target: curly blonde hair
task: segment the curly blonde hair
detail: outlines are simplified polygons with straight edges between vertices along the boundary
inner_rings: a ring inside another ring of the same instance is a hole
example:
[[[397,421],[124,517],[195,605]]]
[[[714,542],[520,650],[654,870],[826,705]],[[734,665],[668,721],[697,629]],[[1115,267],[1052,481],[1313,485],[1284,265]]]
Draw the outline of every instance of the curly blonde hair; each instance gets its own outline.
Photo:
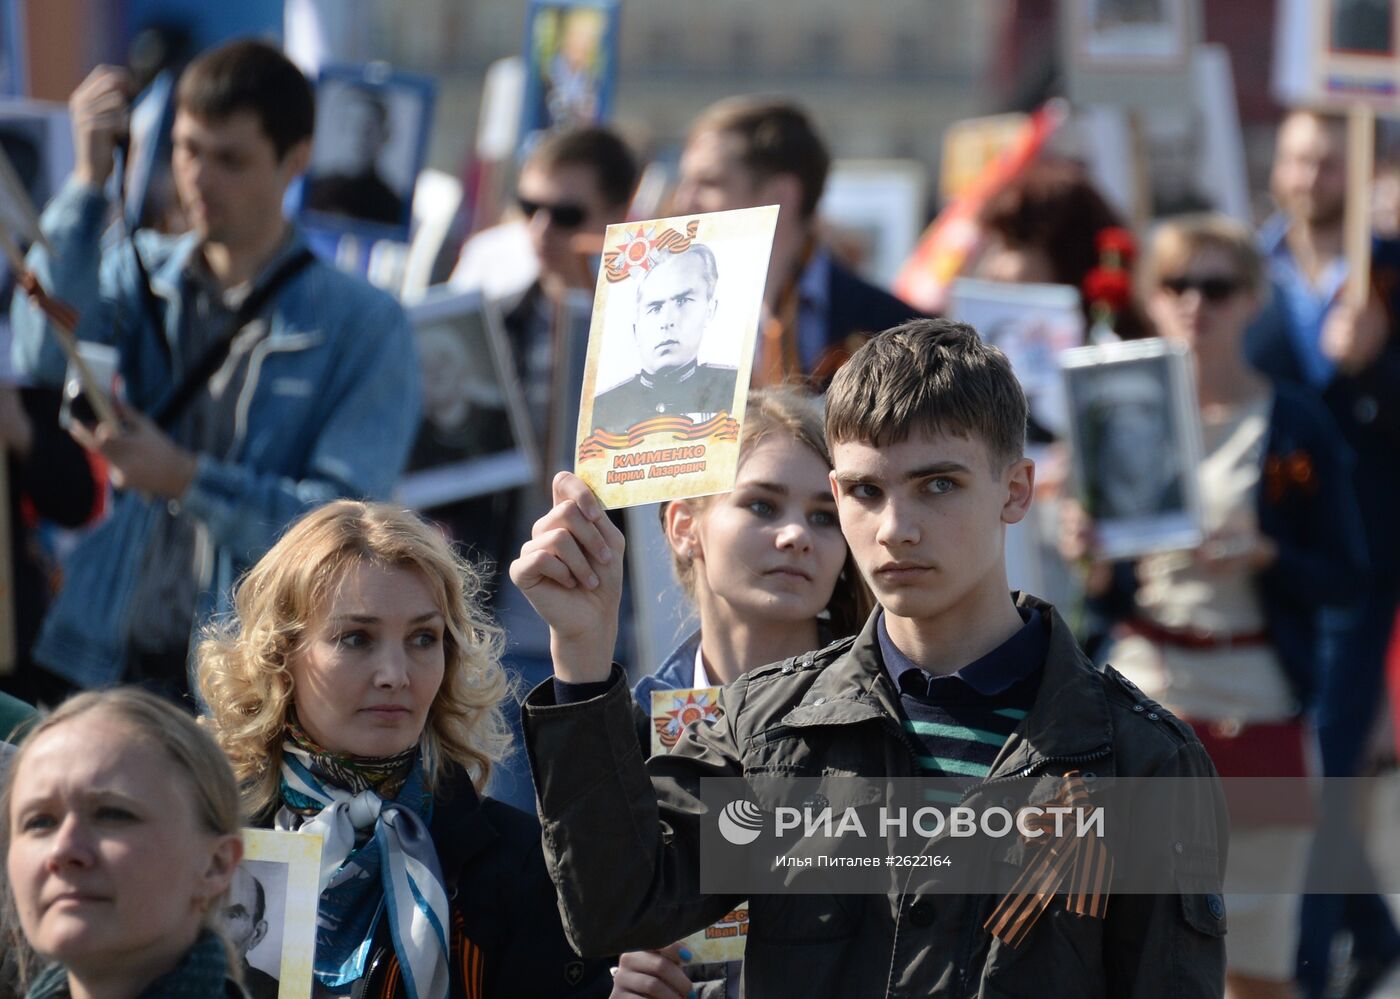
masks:
[[[352,567],[365,564],[416,570],[424,578],[445,620],[443,680],[429,711],[422,739],[425,785],[431,790],[438,786],[447,764],[460,766],[480,792],[511,741],[500,706],[512,691],[500,661],[503,635],[481,608],[482,580],[470,564],[456,553],[443,535],[412,512],[390,505],[344,500],[325,505],[299,519],[239,583],[234,594],[234,617],[209,625],[198,649],[198,685],[211,713],[205,720],[231,761],[249,814],[261,817],[278,803],[283,740],[294,691],[290,660],[305,647],[311,625]]]

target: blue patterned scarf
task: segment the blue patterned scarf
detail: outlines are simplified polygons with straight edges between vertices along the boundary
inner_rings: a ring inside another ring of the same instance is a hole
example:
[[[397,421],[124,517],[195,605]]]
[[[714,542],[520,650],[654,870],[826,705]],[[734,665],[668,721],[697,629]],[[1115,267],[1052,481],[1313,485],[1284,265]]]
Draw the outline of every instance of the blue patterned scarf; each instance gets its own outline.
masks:
[[[443,999],[448,995],[449,909],[435,848],[427,830],[433,803],[423,786],[421,760],[415,761],[395,799],[385,801],[370,787],[348,790],[337,785],[319,753],[309,752],[304,740],[290,738],[284,743],[281,782],[282,806],[275,819],[276,828],[313,833],[323,836],[315,970],[316,979],[332,990],[362,979],[380,918],[388,913],[390,933],[409,999]]]

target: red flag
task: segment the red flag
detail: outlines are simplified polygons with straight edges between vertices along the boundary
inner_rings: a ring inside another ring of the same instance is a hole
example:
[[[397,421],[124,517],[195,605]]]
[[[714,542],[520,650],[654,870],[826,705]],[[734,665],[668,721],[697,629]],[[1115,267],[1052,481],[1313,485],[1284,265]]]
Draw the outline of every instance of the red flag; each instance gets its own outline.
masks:
[[[928,227],[911,257],[905,263],[894,283],[893,290],[901,299],[926,312],[935,313],[942,311],[949,285],[981,238],[975,219],[988,200],[1026,170],[1067,115],[1067,105],[1061,100],[1051,100],[1032,114],[1021,134],[983,173],[966,191],[946,206]]]

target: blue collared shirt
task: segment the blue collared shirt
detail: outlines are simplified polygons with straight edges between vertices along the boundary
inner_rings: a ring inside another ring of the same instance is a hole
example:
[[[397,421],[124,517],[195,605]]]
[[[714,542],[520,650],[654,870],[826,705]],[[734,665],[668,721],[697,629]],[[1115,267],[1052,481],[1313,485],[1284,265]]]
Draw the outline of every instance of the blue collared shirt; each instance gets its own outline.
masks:
[[[889,636],[883,610],[877,622],[877,633],[886,672],[899,692],[932,702],[962,695],[968,687],[985,698],[1000,694],[1043,667],[1048,648],[1048,635],[1037,610],[1032,607],[1022,627],[1003,643],[983,656],[950,674],[942,676],[929,674],[898,649]]]
[[[1321,337],[1326,315],[1337,301],[1347,278],[1348,269],[1344,256],[1330,261],[1315,285],[1300,268],[1285,240],[1289,222],[1281,216],[1274,216],[1260,231],[1259,243],[1266,260],[1275,295],[1287,321],[1287,330],[1308,384],[1315,388],[1325,387],[1336,374],[1336,364],[1322,352]]]

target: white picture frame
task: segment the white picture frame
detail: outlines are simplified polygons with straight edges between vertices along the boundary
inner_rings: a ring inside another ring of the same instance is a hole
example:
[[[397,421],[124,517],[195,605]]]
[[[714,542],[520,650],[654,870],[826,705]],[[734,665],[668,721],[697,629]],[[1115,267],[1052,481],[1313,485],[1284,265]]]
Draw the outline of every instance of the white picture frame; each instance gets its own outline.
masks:
[[[1155,338],[1072,349],[1061,355],[1075,484],[1082,504],[1094,523],[1098,554],[1110,559],[1135,557],[1153,552],[1196,548],[1203,539],[1203,517],[1198,474],[1202,453],[1201,430],[1192,372],[1186,348]]]
[[[519,381],[496,304],[479,293],[441,289],[431,292],[407,309],[415,335],[423,381],[423,414],[406,468],[396,491],[396,500],[418,510],[429,510],[454,502],[530,484],[537,476],[538,456]]]
[[[250,999],[309,999],[312,993],[316,940],[322,838],[316,835],[245,827],[243,831],[244,857],[224,904],[225,931],[237,959],[244,961]]]

